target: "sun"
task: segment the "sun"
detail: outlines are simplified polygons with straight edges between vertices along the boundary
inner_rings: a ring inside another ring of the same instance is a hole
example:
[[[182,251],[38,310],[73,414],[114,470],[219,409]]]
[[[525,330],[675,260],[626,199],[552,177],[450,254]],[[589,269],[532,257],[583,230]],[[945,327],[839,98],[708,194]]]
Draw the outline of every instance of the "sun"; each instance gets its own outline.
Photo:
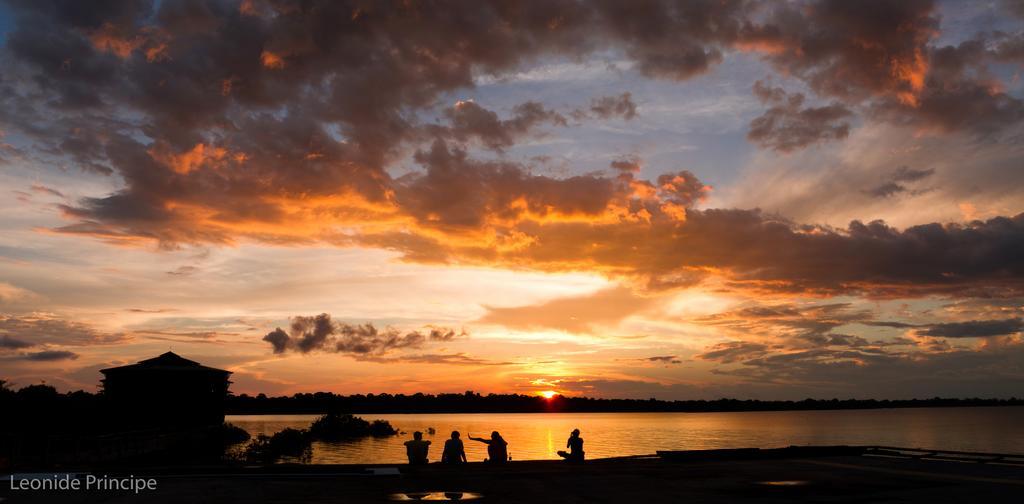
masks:
[[[543,390],[545,391],[540,391],[536,394],[546,399],[550,399],[559,394],[555,391],[551,390]]]

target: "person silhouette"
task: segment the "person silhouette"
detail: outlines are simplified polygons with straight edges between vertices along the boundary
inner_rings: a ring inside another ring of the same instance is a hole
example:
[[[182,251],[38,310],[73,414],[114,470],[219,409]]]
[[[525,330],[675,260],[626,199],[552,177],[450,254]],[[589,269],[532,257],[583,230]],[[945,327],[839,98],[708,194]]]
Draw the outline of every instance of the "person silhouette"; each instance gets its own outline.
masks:
[[[428,452],[431,441],[425,441],[422,439],[423,433],[417,430],[413,435],[413,440],[406,441],[405,443],[409,464],[414,465],[423,465],[428,463]]]
[[[557,454],[568,461],[573,462],[583,462],[585,454],[583,450],[583,440],[580,436],[580,429],[574,429],[567,441],[567,447],[571,451],[558,451]]]
[[[507,448],[508,443],[502,438],[498,431],[493,431],[491,435],[491,439],[475,438],[470,435],[469,439],[487,444],[488,458],[484,461],[494,464],[505,464],[509,459]]]
[[[464,446],[458,431],[453,431],[451,434],[451,438],[445,442],[443,452],[441,458],[442,463],[453,464],[459,464],[467,462]]]

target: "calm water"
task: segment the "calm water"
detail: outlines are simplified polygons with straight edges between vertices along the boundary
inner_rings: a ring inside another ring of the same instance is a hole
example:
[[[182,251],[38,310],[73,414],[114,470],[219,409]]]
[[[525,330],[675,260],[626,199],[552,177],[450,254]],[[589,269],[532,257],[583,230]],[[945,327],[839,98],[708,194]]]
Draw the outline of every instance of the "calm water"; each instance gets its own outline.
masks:
[[[746,412],[736,413],[582,413],[538,414],[372,414],[358,415],[368,420],[385,419],[406,434],[389,438],[337,443],[314,443],[312,463],[400,463],[406,461],[403,443],[416,430],[424,431],[425,439],[432,440],[430,461],[438,460],[445,440],[453,429],[461,432],[470,461],[480,461],[486,457],[486,445],[468,440],[466,436],[487,437],[492,430],[498,430],[509,443],[512,460],[557,459],[556,451],[564,449],[569,432],[574,428],[581,428],[588,458],[644,454],[652,454],[658,450],[673,450],[839,444],[878,445],[972,451],[1024,453],[1024,407],[976,407],[833,411]],[[318,415],[229,415],[226,420],[254,434],[271,434],[286,427],[306,428]],[[437,431],[433,436],[426,432],[431,426]]]

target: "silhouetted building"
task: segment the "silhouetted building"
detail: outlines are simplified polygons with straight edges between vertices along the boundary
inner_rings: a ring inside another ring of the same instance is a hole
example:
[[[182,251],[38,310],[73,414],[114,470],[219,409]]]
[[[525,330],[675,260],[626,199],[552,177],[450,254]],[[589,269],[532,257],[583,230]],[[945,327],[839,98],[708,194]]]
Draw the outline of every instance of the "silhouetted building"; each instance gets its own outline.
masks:
[[[136,364],[100,370],[104,377],[102,381],[104,393],[117,413],[119,420],[133,426],[143,427],[156,425],[183,426],[222,423],[224,418],[224,401],[228,393],[230,371],[205,366],[172,353],[168,352],[157,357],[140,361]]]

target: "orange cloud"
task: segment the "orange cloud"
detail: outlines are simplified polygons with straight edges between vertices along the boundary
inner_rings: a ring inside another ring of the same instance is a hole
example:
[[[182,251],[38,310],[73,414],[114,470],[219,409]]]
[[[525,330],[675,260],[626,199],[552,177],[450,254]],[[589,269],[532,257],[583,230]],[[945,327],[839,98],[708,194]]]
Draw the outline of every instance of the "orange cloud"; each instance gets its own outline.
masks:
[[[146,42],[144,38],[140,36],[125,37],[118,33],[118,30],[110,23],[105,23],[99,28],[92,32],[89,36],[90,41],[97,50],[114,54],[122,59],[128,58],[132,52],[140,47]]]
[[[83,220],[59,231],[120,240],[139,235],[172,247],[177,243],[231,243],[240,238],[273,243],[315,243],[382,248],[401,252],[407,261],[472,264],[551,271],[587,271],[637,280],[654,289],[688,286],[716,277],[726,288],[822,294],[855,293],[878,297],[916,296],[955,291],[967,295],[1005,295],[1024,291],[1024,278],[1005,261],[1014,255],[1005,251],[1024,236],[1024,216],[958,225],[924,225],[900,231],[879,222],[853,223],[845,230],[794,224],[750,210],[699,210],[692,207],[709,189],[688,172],[666,173],[653,183],[636,179],[631,171],[608,177],[592,175],[558,179],[528,174],[522,167],[504,162],[482,162],[440,142],[415,157],[427,170],[396,180],[361,167],[333,161],[331,152],[311,160],[304,151],[295,152],[294,163],[309,163],[311,181],[296,180],[303,172],[276,172],[275,159],[244,159],[226,148],[202,143],[180,153],[161,145],[147,150],[155,165],[139,183],[152,184],[141,199],[130,192],[63,208],[67,216]],[[157,176],[161,167],[176,178]]]
[[[285,66],[285,62],[282,56],[268,50],[264,50],[261,55],[261,64],[266,68],[276,70],[283,69]]]
[[[239,13],[243,15],[254,16],[258,15],[259,11],[255,4],[255,0],[243,0],[239,5]]]
[[[898,58],[893,60],[892,65],[892,72],[899,82],[909,87],[908,91],[901,91],[897,93],[898,98],[902,104],[914,107],[919,105],[918,97],[924,88],[925,80],[928,70],[928,64],[920,47],[915,49],[911,58]]]
[[[165,43],[158,43],[144,50],[147,61],[151,62],[163,60],[169,58],[167,51],[169,46]]]
[[[157,145],[149,150],[150,155],[156,160],[168,167],[177,174],[186,175],[205,166],[213,166],[219,164],[229,159],[236,160],[245,158],[231,157],[226,149],[198,142],[191,150],[181,153],[172,153],[167,145]]]
[[[136,50],[141,50],[148,62],[155,62],[169,59],[168,51],[169,47],[169,35],[162,29],[150,26],[141,27],[137,31],[117,27],[113,24],[108,22],[89,33],[88,37],[94,48],[102,52],[112,53],[122,60],[129,58]]]

